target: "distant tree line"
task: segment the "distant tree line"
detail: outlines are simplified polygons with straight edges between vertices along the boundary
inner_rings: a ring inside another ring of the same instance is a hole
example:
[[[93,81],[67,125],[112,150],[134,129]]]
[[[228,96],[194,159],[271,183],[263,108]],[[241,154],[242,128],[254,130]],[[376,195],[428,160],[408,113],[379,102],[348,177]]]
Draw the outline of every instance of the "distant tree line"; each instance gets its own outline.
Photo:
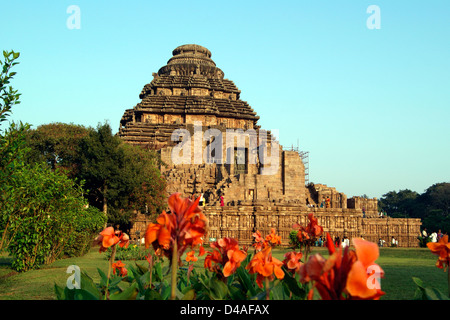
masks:
[[[379,210],[386,212],[389,216],[399,218],[420,218],[422,221],[422,228],[426,228],[429,232],[441,230],[444,233],[450,233],[450,183],[446,182],[433,184],[421,194],[407,189],[398,191],[391,191],[383,195],[378,201]]]

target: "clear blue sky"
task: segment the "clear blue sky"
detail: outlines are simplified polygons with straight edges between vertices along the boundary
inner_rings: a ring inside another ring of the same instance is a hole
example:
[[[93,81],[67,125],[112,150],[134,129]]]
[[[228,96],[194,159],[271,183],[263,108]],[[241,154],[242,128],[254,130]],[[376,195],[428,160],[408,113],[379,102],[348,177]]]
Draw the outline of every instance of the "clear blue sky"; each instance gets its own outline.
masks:
[[[266,129],[279,129],[279,140],[285,147],[299,143],[300,150],[309,151],[310,181],[335,187],[349,196],[366,194],[370,197],[379,197],[391,190],[411,189],[420,193],[436,182],[450,182],[450,1],[378,1],[343,0],[329,1],[112,1],[93,0],[22,1],[2,1],[0,12],[0,49],[19,51],[21,56],[13,86],[22,93],[21,104],[14,109],[12,119],[30,123],[34,126],[54,122],[72,123],[95,127],[100,122],[108,121],[116,133],[123,112],[140,102],[138,95],[145,84],[150,82],[154,72],[167,63],[173,49],[182,44],[194,43],[207,47],[217,65],[242,91],[241,98],[249,103],[261,118],[259,124]],[[70,4],[80,7],[80,29],[69,29],[65,22],[72,15],[66,12]],[[380,8],[380,29],[368,29],[366,22],[372,14],[366,12],[370,4]]]

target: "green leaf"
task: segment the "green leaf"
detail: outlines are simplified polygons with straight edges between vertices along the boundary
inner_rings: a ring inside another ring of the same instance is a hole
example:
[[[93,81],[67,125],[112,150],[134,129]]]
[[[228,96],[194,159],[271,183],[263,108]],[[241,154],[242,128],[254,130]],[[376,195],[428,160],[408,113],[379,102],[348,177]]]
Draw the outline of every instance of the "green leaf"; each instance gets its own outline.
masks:
[[[86,272],[82,272],[81,275],[81,289],[89,293],[97,299],[100,299],[101,294],[100,293],[92,278],[89,277]]]
[[[163,286],[161,293],[161,299],[163,300],[167,300],[169,298],[171,291],[171,287],[169,286]]]
[[[232,284],[229,288],[230,295],[233,301],[234,300],[246,300],[246,298],[247,298],[245,294],[242,290],[242,288],[237,287],[233,285]]]
[[[414,277],[412,277],[412,279],[416,284],[418,286],[421,288],[424,288],[423,282],[420,278]]]
[[[276,281],[275,285],[271,288],[270,289],[270,294],[271,300],[282,300],[286,299],[284,292],[284,289],[282,284],[280,281]]]
[[[139,290],[141,291],[145,291],[144,290],[145,285],[149,284],[150,280],[150,273],[148,270],[146,273],[139,277],[139,279],[137,281],[139,286]]]
[[[160,294],[155,290],[147,290],[145,294],[145,300],[164,300]]]
[[[161,263],[156,263],[153,267],[153,268],[155,272],[155,276],[156,274],[158,278],[157,278],[160,282],[163,278],[163,275]]]
[[[225,283],[221,281],[216,278],[211,278],[209,282],[209,286],[211,295],[212,298],[216,300],[222,300],[226,298],[228,293],[228,287]]]
[[[444,294],[439,291],[439,290],[435,288],[431,288],[427,287],[426,289],[425,287],[425,294],[427,298],[427,300],[450,300],[450,298]]]
[[[63,288],[59,286],[55,283],[54,286],[55,293],[58,300],[65,300],[64,288],[63,290]]]
[[[245,289],[245,291],[249,291],[250,295],[253,296],[257,293],[253,285],[253,281],[251,280],[250,276],[246,270],[241,266],[236,270],[236,274],[237,274],[241,284]]]
[[[74,292],[74,300],[99,300],[98,297],[97,297],[90,292],[83,289],[72,289]]]
[[[106,275],[101,269],[97,268],[97,270],[101,278],[100,285],[100,286],[105,287],[107,286],[107,277]]]
[[[138,293],[137,283],[135,282],[126,289],[120,293],[116,294],[110,295],[110,300],[134,300],[136,297]]]
[[[284,284],[286,285],[290,292],[292,292],[295,296],[300,297],[304,297],[306,293],[306,291],[302,288],[299,285],[298,281],[287,272],[285,272],[285,276],[283,280]]]
[[[116,286],[123,280],[122,277],[115,275],[113,275],[110,277],[109,286],[107,287],[112,288]]]
[[[414,298],[416,300],[450,300],[450,298],[444,294],[439,291],[438,289],[432,288],[425,286],[422,280],[416,277],[412,277],[413,281],[415,282],[418,287],[415,293]]]
[[[148,270],[149,269],[141,265],[136,262],[135,261],[136,267],[137,265],[139,272],[140,270],[140,275],[145,274]]]
[[[195,297],[195,291],[194,289],[190,289],[192,290],[187,291],[184,295],[181,300],[193,300]]]

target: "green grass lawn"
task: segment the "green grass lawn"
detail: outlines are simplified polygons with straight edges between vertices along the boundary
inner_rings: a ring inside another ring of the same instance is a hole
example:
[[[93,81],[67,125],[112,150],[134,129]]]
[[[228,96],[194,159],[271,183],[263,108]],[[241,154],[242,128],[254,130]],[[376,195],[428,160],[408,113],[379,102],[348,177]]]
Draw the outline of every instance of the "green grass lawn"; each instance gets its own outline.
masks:
[[[97,267],[107,272],[108,264],[105,255],[98,252],[98,248],[93,248],[89,253],[82,257],[63,259],[55,262],[38,270],[34,270],[23,273],[17,273],[10,269],[10,259],[4,254],[0,255],[0,300],[51,300],[56,298],[54,292],[54,283],[64,287],[69,274],[65,273],[69,265],[78,265],[81,270],[85,271],[97,282],[99,278]],[[386,276],[381,280],[381,288],[387,294],[381,298],[385,300],[411,300],[414,296],[416,286],[411,277],[417,277],[423,280],[428,286],[435,287],[443,293],[448,295],[447,282],[447,274],[442,270],[435,267],[437,257],[431,254],[427,248],[380,248],[380,256],[377,262],[384,271]],[[282,261],[285,250],[274,249],[274,256]],[[313,253],[318,252],[327,257],[327,251],[323,248],[315,248]],[[203,259],[195,263],[201,266]],[[134,261],[123,261],[126,263],[134,263]],[[146,265],[146,260],[141,264]]]

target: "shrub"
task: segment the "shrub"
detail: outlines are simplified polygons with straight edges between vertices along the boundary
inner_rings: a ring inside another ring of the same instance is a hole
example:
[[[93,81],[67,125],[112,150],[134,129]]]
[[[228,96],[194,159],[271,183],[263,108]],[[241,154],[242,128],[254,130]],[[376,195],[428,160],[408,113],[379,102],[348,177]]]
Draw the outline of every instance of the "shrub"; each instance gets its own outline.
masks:
[[[99,230],[104,224],[104,217],[100,212],[86,209],[86,204],[81,192],[81,188],[63,174],[41,165],[26,166],[14,174],[9,184],[7,198],[2,209],[2,215],[8,217],[9,223],[6,231],[10,236],[8,249],[13,258],[12,268],[18,271],[25,271],[39,267],[43,264],[48,264],[61,257],[65,253],[69,255],[76,255],[86,251],[89,235]]]
[[[93,241],[96,235],[102,228],[105,224],[106,219],[103,213],[94,207],[88,207],[80,212],[75,218],[73,232],[71,232],[64,249],[64,256],[71,257],[81,256],[87,253],[90,249]]]
[[[298,230],[291,230],[289,234],[289,242],[290,246],[294,249],[299,249],[301,248],[301,244],[297,238]]]
[[[117,247],[115,255],[115,259],[120,260],[145,260],[148,253],[148,252],[145,248],[145,247],[137,245],[131,245],[127,247]],[[111,248],[109,248],[106,252],[105,259],[109,260],[111,256]]]

